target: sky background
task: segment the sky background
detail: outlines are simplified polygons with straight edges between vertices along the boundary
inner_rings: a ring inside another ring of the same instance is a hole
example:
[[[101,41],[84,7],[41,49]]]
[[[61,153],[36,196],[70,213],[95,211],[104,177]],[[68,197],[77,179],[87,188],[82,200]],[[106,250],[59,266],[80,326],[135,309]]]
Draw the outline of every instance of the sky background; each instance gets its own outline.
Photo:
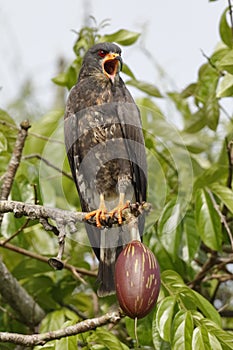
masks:
[[[17,96],[18,92],[24,81],[28,78],[32,79],[35,87],[38,99],[43,106],[41,113],[48,107],[55,88],[50,79],[56,75],[56,68],[58,57],[64,57],[68,63],[74,59],[72,47],[76,37],[72,30],[79,31],[82,26],[90,15],[94,16],[98,23],[107,18],[111,20],[110,24],[103,33],[111,33],[122,28],[144,33],[142,39],[132,47],[123,47],[123,59],[131,68],[138,79],[144,80],[166,89],[168,85],[180,90],[196,79],[199,66],[206,61],[201,52],[202,49],[206,55],[211,55],[219,40],[218,27],[220,16],[228,4],[227,0],[212,2],[205,0],[155,0],[131,1],[119,0],[115,1],[97,0],[0,0],[0,29],[1,33],[0,48],[0,108],[7,108],[7,104]],[[142,45],[149,51],[153,58],[153,62],[146,57]]]

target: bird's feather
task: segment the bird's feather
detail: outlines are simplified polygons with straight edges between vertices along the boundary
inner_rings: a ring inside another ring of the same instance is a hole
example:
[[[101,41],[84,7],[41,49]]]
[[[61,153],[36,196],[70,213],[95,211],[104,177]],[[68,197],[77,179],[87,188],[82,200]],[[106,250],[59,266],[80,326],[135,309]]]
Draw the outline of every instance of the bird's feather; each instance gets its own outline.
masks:
[[[85,63],[81,70],[85,78],[79,80],[77,85],[72,88],[67,102],[64,125],[65,141],[67,153],[73,177],[79,194],[82,210],[88,212],[97,208],[99,204],[99,197],[100,193],[104,194],[107,209],[111,210],[116,206],[119,194],[118,189],[119,181],[122,180],[127,189],[125,198],[133,202],[141,202],[146,200],[146,156],[139,110],[121,78],[119,76],[114,85],[104,76],[102,77],[99,73],[88,76],[85,72]],[[114,267],[116,258],[124,245],[131,240],[130,229],[126,225],[105,229],[101,229],[86,223],[86,228],[90,243],[100,263],[99,267],[100,295],[109,294],[114,291]],[[144,224],[144,219],[142,215],[139,219],[139,232],[142,236]]]

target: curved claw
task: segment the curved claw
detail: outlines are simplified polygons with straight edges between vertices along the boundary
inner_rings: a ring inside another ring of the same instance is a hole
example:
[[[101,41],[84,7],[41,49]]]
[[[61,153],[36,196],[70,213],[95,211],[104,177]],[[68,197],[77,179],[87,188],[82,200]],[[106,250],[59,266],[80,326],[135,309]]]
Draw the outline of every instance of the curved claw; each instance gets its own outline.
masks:
[[[101,224],[101,221],[106,221],[106,216],[107,210],[106,208],[103,194],[100,194],[100,203],[99,208],[93,211],[86,214],[85,219],[86,220],[88,220],[95,216],[96,220],[96,225],[99,229],[102,225]]]
[[[122,216],[122,214],[123,210],[129,208],[130,204],[130,201],[126,201],[126,203],[119,203],[118,206],[109,212],[109,215],[112,219],[117,213],[118,220],[118,224],[120,224],[121,225],[123,221]]]
[[[105,214],[107,213],[106,209],[102,209],[100,208],[98,209],[93,211],[86,214],[85,219],[86,220],[88,221],[89,220],[93,217],[95,216],[96,220],[96,225],[99,229],[102,225],[101,224],[101,220],[104,221],[106,220],[106,216]]]

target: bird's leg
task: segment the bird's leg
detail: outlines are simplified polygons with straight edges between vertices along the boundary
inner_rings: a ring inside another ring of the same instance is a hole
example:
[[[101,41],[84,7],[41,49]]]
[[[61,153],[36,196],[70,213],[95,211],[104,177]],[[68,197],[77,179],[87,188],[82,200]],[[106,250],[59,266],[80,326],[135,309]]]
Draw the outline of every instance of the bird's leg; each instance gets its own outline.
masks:
[[[89,220],[91,218],[95,216],[96,218],[96,225],[97,227],[101,227],[101,220],[105,221],[106,220],[106,216],[107,210],[105,205],[104,196],[103,194],[100,194],[100,201],[99,208],[93,211],[88,213],[85,217],[85,220]]]
[[[117,207],[116,207],[109,212],[109,216],[112,218],[116,213],[118,218],[118,223],[121,224],[122,224],[122,211],[130,206],[130,201],[126,201],[125,203],[125,193],[121,192],[119,196],[119,201]]]

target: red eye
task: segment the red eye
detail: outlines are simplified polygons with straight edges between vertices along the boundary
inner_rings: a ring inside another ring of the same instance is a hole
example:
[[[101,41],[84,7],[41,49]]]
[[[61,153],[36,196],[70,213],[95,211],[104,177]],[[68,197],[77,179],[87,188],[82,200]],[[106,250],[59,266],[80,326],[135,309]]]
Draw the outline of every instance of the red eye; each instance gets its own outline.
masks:
[[[99,50],[98,53],[98,55],[102,58],[104,58],[105,57],[107,53],[103,50]]]

